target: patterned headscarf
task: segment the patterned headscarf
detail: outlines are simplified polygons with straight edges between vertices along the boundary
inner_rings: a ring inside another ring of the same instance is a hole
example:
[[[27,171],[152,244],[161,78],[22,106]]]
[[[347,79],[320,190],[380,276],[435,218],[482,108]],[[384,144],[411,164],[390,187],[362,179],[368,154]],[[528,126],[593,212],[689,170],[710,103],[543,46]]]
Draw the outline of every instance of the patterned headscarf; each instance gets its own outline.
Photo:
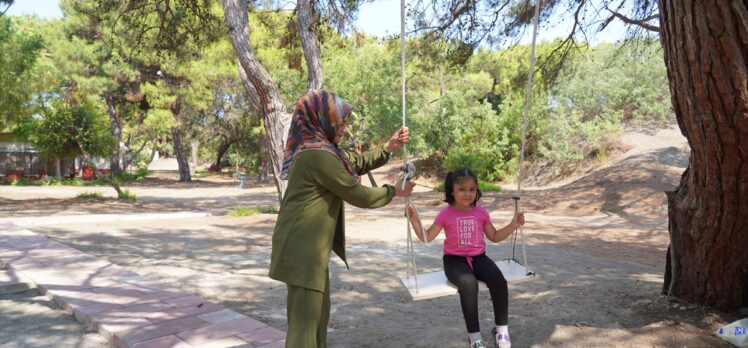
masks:
[[[293,117],[285,147],[285,152],[280,177],[286,180],[290,168],[296,156],[301,152],[311,150],[320,150],[327,151],[337,156],[351,175],[355,178],[358,178],[353,169],[345,152],[340,149],[334,142],[337,131],[347,122],[353,108],[349,103],[332,93],[322,90],[311,90],[298,100]]]

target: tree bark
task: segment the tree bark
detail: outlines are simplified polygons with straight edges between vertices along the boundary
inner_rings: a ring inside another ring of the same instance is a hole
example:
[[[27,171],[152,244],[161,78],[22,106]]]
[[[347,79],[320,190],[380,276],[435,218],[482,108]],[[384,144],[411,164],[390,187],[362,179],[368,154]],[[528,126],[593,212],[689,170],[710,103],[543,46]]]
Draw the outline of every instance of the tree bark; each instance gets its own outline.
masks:
[[[312,26],[313,8],[310,0],[297,0],[297,6],[298,28],[302,47],[307,64],[308,80],[308,89],[313,90],[322,88],[323,82],[323,72],[320,48]]]
[[[668,193],[670,246],[669,261],[665,282],[668,294],[690,301],[724,310],[739,308],[748,304],[748,171],[748,13],[746,1],[684,0],[660,0],[661,38],[664,49],[673,106],[679,126],[691,148],[689,163],[676,190]]]
[[[260,163],[258,177],[258,181],[264,182],[268,179],[269,165],[270,160],[268,157],[270,156],[265,152],[260,152]],[[269,141],[267,136],[263,135],[261,139],[262,148],[268,148]]]
[[[259,114],[261,111],[261,107],[262,101],[258,92],[252,84],[247,74],[246,70],[242,67],[241,63],[237,58],[237,64],[241,79],[250,100],[254,111]]]
[[[281,201],[286,188],[286,182],[279,177],[283,160],[287,128],[290,124],[290,114],[285,112],[278,88],[267,71],[260,63],[250,46],[248,17],[246,0],[221,0],[230,40],[239,60],[241,69],[243,69],[246,75],[242,75],[255,90],[247,92],[251,94],[256,92],[260,99],[259,107],[264,119],[264,124],[269,143],[268,150],[272,160],[273,169],[279,202]]]
[[[232,145],[240,140],[239,138],[231,139],[224,138],[224,140],[220,145],[218,150],[217,151],[216,160],[214,164],[214,165],[218,172],[222,171],[221,170],[221,162],[223,157]]]
[[[120,144],[122,141],[122,132],[120,122],[115,108],[114,97],[110,94],[106,94],[105,98],[108,108],[108,112],[110,123],[111,132],[115,140],[115,148],[110,157],[110,172],[113,176],[121,174],[122,170],[120,159],[121,159],[121,153]]]
[[[92,160],[90,155],[79,145],[79,149],[83,157],[83,163],[85,163],[93,169],[97,177],[102,179],[115,189],[117,194],[118,198],[123,198],[124,194],[119,185],[109,176],[103,173],[95,164]],[[83,165],[80,166],[83,167]]]
[[[172,113],[175,120],[175,126],[171,128],[173,146],[178,165],[178,169],[180,176],[180,182],[190,182],[191,180],[190,165],[185,151],[183,145],[183,138],[181,116],[180,117],[182,102],[181,97],[177,97],[175,104],[171,108]]]
[[[131,151],[130,154],[131,155],[129,159],[127,159],[127,155],[124,161],[124,168],[128,168],[132,163],[134,159],[136,159],[148,143],[147,139],[136,151]],[[153,152],[151,158],[152,161],[153,156]]]
[[[179,182],[190,182],[191,180],[190,167],[188,159],[183,147],[183,140],[182,131],[180,126],[175,126],[171,129],[172,133],[172,137],[175,154],[178,164],[180,178]]]

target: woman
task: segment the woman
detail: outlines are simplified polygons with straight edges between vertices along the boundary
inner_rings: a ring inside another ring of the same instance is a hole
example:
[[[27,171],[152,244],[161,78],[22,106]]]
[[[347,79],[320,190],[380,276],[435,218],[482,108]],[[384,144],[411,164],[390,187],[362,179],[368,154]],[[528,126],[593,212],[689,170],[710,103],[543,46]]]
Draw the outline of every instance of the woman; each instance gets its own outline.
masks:
[[[352,106],[341,98],[332,93],[322,90],[313,90],[298,100],[287,140],[281,178],[288,178],[288,184],[274,231],[269,277],[287,283],[287,313],[288,327],[286,347],[326,347],[327,326],[331,307],[330,300],[328,263],[332,249],[347,264],[345,253],[344,212],[343,200],[360,208],[378,208],[390,203],[394,196],[409,196],[415,184],[408,182],[403,190],[399,185],[374,188],[362,186],[357,177],[388,162],[390,153],[397,151],[409,140],[408,128],[404,127],[397,131],[384,147],[358,154],[341,149],[337,146],[347,129],[347,123],[352,111]]]

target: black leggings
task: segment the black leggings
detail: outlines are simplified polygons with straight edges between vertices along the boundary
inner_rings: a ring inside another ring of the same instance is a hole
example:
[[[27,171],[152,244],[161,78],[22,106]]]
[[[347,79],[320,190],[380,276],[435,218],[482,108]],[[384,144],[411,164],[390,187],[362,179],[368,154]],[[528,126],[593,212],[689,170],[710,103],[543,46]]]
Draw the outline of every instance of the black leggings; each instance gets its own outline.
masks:
[[[495,321],[495,325],[508,325],[508,294],[507,283],[501,272],[494,262],[484,254],[472,257],[473,270],[469,265],[466,257],[450,255],[444,255],[443,259],[445,274],[448,280],[458,288],[462,310],[468,333],[480,332],[478,310],[478,280],[484,281],[489,289],[493,304]]]

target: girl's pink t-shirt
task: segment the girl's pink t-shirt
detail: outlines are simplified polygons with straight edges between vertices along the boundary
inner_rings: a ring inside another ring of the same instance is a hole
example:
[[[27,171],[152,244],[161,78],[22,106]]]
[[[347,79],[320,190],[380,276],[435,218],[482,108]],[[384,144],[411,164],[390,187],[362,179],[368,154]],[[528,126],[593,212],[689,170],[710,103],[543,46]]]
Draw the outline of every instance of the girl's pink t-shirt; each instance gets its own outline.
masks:
[[[449,255],[466,256],[476,256],[485,252],[484,230],[484,226],[491,223],[491,219],[487,210],[481,206],[477,205],[468,212],[459,211],[451,206],[442,209],[435,218],[434,224],[444,228],[446,238],[444,242],[444,254]]]

